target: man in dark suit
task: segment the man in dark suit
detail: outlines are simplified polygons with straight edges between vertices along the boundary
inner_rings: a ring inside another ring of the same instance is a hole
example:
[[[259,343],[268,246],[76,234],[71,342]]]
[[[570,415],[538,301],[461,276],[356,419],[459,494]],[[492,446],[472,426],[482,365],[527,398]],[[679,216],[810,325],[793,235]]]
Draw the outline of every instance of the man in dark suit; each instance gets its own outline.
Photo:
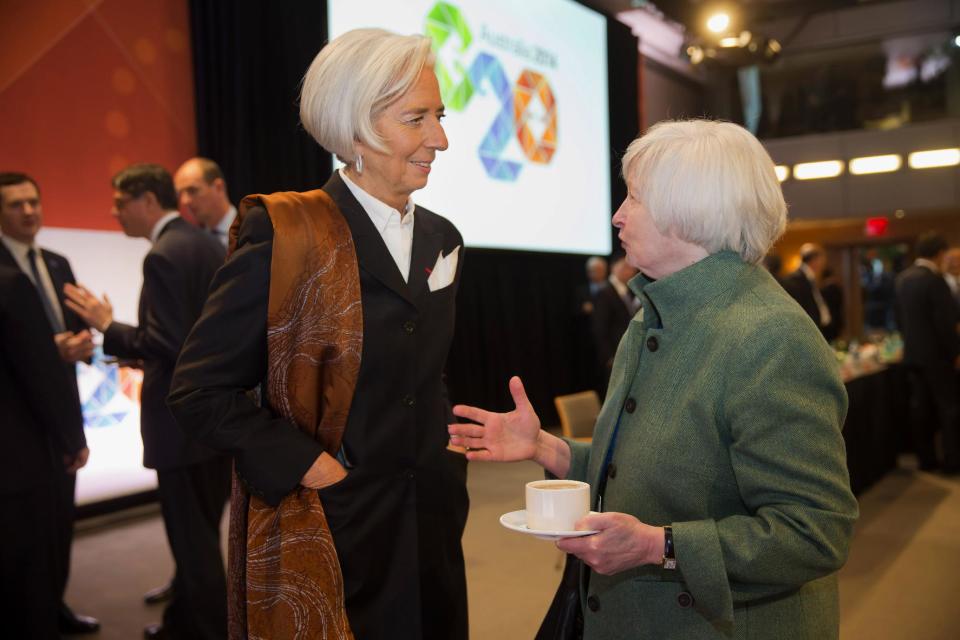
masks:
[[[829,308],[820,291],[819,284],[823,272],[827,265],[826,253],[822,246],[811,243],[806,243],[800,248],[801,263],[800,268],[784,278],[781,286],[796,300],[825,336],[831,324],[832,320]]]
[[[193,217],[202,228],[216,236],[223,246],[227,248],[229,231],[238,212],[230,201],[223,172],[217,163],[208,158],[195,157],[184,162],[174,175],[174,182],[182,208]]]
[[[913,409],[914,446],[921,469],[933,469],[938,465],[934,445],[934,432],[938,425],[941,431],[943,450],[942,470],[946,473],[957,473],[960,469],[960,401],[957,393],[960,362],[960,336],[958,332],[960,314],[940,270],[940,265],[948,246],[944,237],[936,233],[928,233],[919,238],[916,246],[917,260],[896,278],[897,314],[904,342],[903,364],[909,368],[911,387],[911,405]],[[929,411],[935,408],[937,420],[933,420]]]
[[[4,445],[0,450],[0,631],[5,638],[59,639],[57,612],[61,601],[56,495],[59,491],[58,483],[65,470],[72,474],[85,464],[88,457],[75,381],[63,365],[52,337],[53,332],[32,281],[17,268],[0,265],[0,410],[5,418],[0,422]]]
[[[99,299],[83,287],[67,287],[68,305],[90,324],[104,334],[104,352],[123,358],[136,358],[144,361],[144,377],[141,395],[141,429],[144,446],[144,466],[157,470],[161,506],[167,535],[176,566],[173,596],[164,613],[163,625],[150,625],[145,632],[147,638],[223,638],[226,634],[226,595],[219,527],[229,488],[230,461],[185,436],[164,403],[179,350],[204,306],[210,281],[224,259],[224,250],[216,238],[191,225],[176,213],[177,199],[170,173],[158,165],[138,164],[125,169],[114,177],[114,213],[128,236],[149,239],[153,245],[144,260],[138,327],[114,321],[108,298]]]
[[[606,388],[615,354],[620,341],[638,307],[635,299],[626,284],[637,272],[626,262],[625,258],[621,257],[613,262],[610,275],[604,283],[597,288],[591,299],[593,308],[591,325],[600,369],[603,373],[602,386]]]
[[[62,256],[37,246],[35,239],[43,224],[43,213],[38,184],[30,177],[21,173],[0,173],[0,264],[24,272],[35,288],[61,359],[60,367],[75,381],[69,393],[78,398],[75,380],[75,363],[90,358],[93,348],[92,338],[87,327],[79,317],[64,306],[64,284],[76,282],[69,262]],[[54,480],[56,507],[57,551],[56,558],[59,588],[61,596],[59,619],[60,631],[64,633],[87,633],[97,631],[100,623],[94,618],[76,614],[63,601],[69,574],[75,510],[74,502],[76,474],[58,465]],[[79,402],[77,402],[75,420],[82,420]]]

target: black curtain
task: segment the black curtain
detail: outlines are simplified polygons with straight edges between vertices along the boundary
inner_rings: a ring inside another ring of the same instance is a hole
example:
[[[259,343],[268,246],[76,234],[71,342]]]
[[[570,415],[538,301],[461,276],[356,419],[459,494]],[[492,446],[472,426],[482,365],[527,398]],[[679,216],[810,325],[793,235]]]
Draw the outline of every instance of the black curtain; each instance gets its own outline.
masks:
[[[280,2],[191,0],[190,7],[195,70],[198,152],[221,163],[234,201],[247,194],[318,188],[331,173],[331,156],[318,147],[299,126],[297,99],[303,73],[326,39],[326,2],[317,0]],[[457,327],[447,369],[449,390],[454,403],[469,403],[492,409],[507,409],[512,406],[506,382],[511,375],[520,375],[545,425],[558,423],[552,399],[555,395],[593,388],[595,364],[587,319],[579,314],[575,289],[585,281],[584,266],[587,256],[467,249],[458,300]],[[609,162],[611,171],[611,199],[614,210],[626,194],[619,176],[619,159],[638,131],[638,44],[627,27],[613,19],[607,19],[611,154],[609,158],[583,158],[582,162]]]
[[[236,203],[247,194],[288,190],[303,191],[322,187],[331,172],[331,156],[316,144],[299,124],[299,93],[302,76],[327,39],[326,2],[322,0],[286,0],[282,2],[202,0],[190,0],[190,14],[194,63],[198,154],[216,160],[223,169],[231,197]]]

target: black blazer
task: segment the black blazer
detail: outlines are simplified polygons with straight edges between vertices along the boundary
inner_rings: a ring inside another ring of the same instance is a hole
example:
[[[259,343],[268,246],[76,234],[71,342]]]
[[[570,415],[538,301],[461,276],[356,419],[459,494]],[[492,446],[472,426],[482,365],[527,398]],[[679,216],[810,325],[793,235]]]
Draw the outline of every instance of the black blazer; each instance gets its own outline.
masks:
[[[223,262],[225,253],[221,244],[214,236],[200,230],[181,218],[176,218],[166,225],[143,261],[143,284],[139,302],[138,327],[114,321],[104,332],[103,352],[123,358],[143,360],[144,376],[141,392],[141,431],[144,449],[144,467],[157,469],[168,469],[195,463],[214,457],[213,451],[186,437],[165,404],[175,363],[182,345],[202,310],[213,275]]]
[[[957,333],[957,324],[960,320],[957,307],[951,295],[949,287],[942,276],[923,266],[913,265],[898,274],[895,284],[897,297],[896,304],[897,315],[904,342],[904,364],[916,366],[940,368],[951,367],[960,350],[960,337]]]
[[[784,288],[798,303],[813,321],[815,325],[823,331],[824,327],[821,324],[820,310],[816,302],[813,291],[814,286],[807,278],[803,271],[798,269],[785,277],[781,282]]]
[[[363,314],[363,343],[359,375],[343,441],[343,451],[351,466],[344,480],[320,492],[343,570],[347,610],[353,632],[359,638],[422,638],[429,624],[444,630],[435,637],[466,638],[466,600],[460,539],[467,515],[466,466],[463,456],[445,450],[449,439],[442,376],[454,328],[455,300],[463,262],[462,236],[448,220],[417,206],[409,281],[405,284],[377,229],[336,172],[322,189],[333,199],[349,224],[358,256]],[[246,393],[266,377],[266,328],[273,229],[265,210],[250,209],[239,231],[238,247],[216,276],[207,306],[184,347],[174,380],[169,404],[185,429],[215,448],[233,455],[237,472],[250,491],[274,505],[299,486],[300,479],[322,450],[319,444],[268,408],[258,408]],[[458,246],[462,246],[456,276],[451,286],[431,292],[427,286],[428,269]],[[422,620],[420,607],[438,600],[448,603]]]
[[[602,366],[609,368],[615,355],[618,345],[630,322],[632,316],[627,306],[612,285],[606,284],[592,297],[593,309],[591,321],[594,340],[596,345],[598,361]]]
[[[4,416],[0,422],[4,443],[0,450],[0,493],[12,493],[53,481],[55,465],[62,467],[62,454],[73,454],[86,446],[83,431],[83,422],[76,390],[76,382],[63,365],[53,340],[51,328],[31,280],[18,269],[0,265],[0,412]]]

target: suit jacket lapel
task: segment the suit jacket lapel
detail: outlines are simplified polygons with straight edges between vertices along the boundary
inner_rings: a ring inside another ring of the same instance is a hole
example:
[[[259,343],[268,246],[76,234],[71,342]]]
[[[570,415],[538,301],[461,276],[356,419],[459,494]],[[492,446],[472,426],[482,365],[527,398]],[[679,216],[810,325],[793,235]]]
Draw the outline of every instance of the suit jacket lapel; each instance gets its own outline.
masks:
[[[340,177],[339,172],[335,171],[322,189],[334,200],[347,221],[352,233],[360,267],[407,301],[416,306],[410,289],[402,277],[380,234],[366,212],[353,196],[349,189]],[[415,223],[414,248],[416,247],[417,226]],[[413,260],[411,260],[411,281],[413,278]]]
[[[424,291],[428,291],[427,282],[430,272],[435,264],[442,249],[443,237],[441,232],[430,224],[430,220],[423,214],[414,214],[418,216],[415,220],[410,272],[408,285],[411,297],[415,299],[422,295]]]
[[[19,265],[16,261],[14,257],[7,248],[6,245],[0,242],[0,264],[2,264],[16,269],[19,271],[21,270]]]

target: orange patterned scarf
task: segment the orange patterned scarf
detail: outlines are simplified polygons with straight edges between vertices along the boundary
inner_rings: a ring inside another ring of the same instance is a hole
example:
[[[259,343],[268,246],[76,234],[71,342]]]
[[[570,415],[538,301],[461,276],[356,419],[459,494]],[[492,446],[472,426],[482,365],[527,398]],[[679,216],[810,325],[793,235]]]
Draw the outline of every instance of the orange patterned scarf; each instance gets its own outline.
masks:
[[[231,232],[231,250],[235,247],[237,230],[248,209],[259,204],[267,209],[274,229],[267,326],[268,371],[265,391],[271,408],[323,444],[325,451],[334,456],[339,450],[360,367],[363,325],[357,258],[349,226],[332,200],[322,189],[303,193],[287,192],[244,197]],[[229,553],[229,637],[233,640],[269,638],[353,640],[344,606],[342,574],[331,534],[317,491],[303,488],[288,494],[276,509],[247,493],[234,474],[231,503]]]

